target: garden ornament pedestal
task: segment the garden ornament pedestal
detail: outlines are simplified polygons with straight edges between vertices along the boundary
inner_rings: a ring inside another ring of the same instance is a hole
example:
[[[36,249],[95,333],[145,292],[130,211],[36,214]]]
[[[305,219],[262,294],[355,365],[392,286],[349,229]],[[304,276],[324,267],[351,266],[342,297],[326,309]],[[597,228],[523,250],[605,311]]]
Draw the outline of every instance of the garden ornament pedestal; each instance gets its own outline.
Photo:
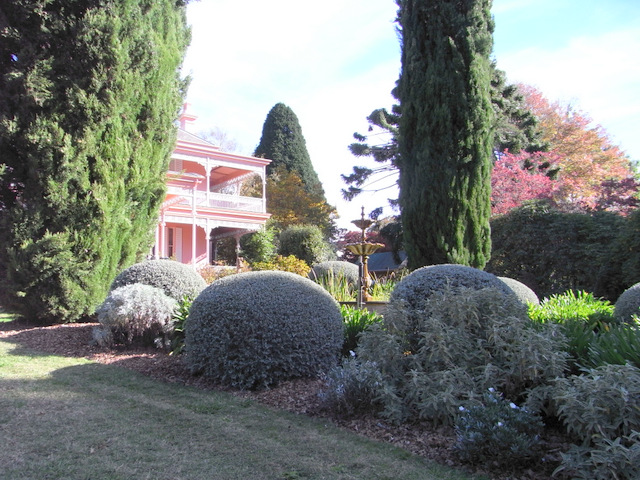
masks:
[[[362,207],[360,219],[351,222],[359,228],[360,228],[362,233],[361,238],[361,242],[347,245],[346,248],[351,252],[359,256],[359,262],[360,272],[358,280],[358,287],[357,306],[360,310],[365,302],[370,301],[369,289],[371,285],[371,279],[368,270],[368,257],[378,249],[385,246],[379,243],[371,243],[366,241],[366,229],[372,225],[373,221],[364,217],[364,207]]]

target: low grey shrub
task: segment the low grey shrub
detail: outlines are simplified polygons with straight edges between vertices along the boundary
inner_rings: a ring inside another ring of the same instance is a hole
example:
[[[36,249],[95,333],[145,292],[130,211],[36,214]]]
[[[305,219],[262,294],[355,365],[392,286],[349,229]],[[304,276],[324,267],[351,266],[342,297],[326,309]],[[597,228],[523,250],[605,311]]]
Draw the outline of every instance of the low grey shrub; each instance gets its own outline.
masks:
[[[114,280],[110,289],[112,290],[125,285],[140,283],[159,288],[167,295],[178,301],[186,297],[196,297],[207,285],[201,275],[191,266],[170,260],[148,260],[131,266],[121,272]]]
[[[374,362],[360,362],[356,357],[351,357],[344,360],[341,366],[332,368],[324,379],[325,384],[320,394],[322,407],[333,414],[350,416],[360,412],[370,412],[382,407],[377,400],[378,391],[382,383],[382,375]]]
[[[640,283],[637,283],[624,291],[616,301],[614,315],[619,322],[631,323],[634,315],[640,317]]]
[[[553,473],[554,478],[558,473],[562,473],[564,478],[569,478],[577,480],[608,480],[612,479],[623,480],[636,480],[640,478],[640,432],[633,431],[630,435],[616,438],[612,440],[605,437],[595,437],[593,446],[583,446],[573,445],[568,452],[561,453],[562,460],[561,464]]]
[[[323,288],[310,280],[288,272],[272,271],[259,271],[243,273],[221,279],[211,284],[196,298],[191,307],[185,329],[186,363],[193,374],[201,374],[221,384],[243,389],[259,389],[277,385],[281,381],[305,377],[315,377],[328,371],[337,364],[343,342],[343,325],[339,305]]]
[[[539,304],[540,302],[538,297],[534,291],[526,285],[514,279],[506,277],[497,277],[506,284],[521,301],[525,304],[531,303],[532,304]]]
[[[163,348],[167,347],[172,329],[172,318],[177,302],[163,293],[161,289],[138,283],[120,287],[112,291],[96,311],[97,317],[100,327],[96,328],[93,333],[94,341],[103,346],[110,346],[116,343],[130,344],[136,342],[155,345]]]
[[[513,291],[495,275],[468,266],[452,264],[442,264],[419,268],[403,278],[396,286],[390,297],[390,304],[402,302],[408,308],[421,309],[432,294],[446,290],[452,293],[460,289],[472,289],[477,290],[485,288],[493,288],[507,295],[514,295]]]
[[[589,370],[582,374],[556,379],[551,386],[541,389],[543,395],[536,393],[531,397],[537,405],[550,402],[549,413],[557,415],[563,422],[568,432],[585,444],[589,444],[595,436],[601,436],[612,440],[619,437],[628,436],[634,431],[640,431],[640,369],[629,364],[624,365],[606,365]]]
[[[373,324],[360,336],[357,354],[360,361],[375,363],[383,376],[377,397],[383,406],[381,414],[394,423],[424,419],[434,422],[452,425],[460,406],[467,408],[481,404],[484,392],[493,386],[513,401],[524,396],[528,388],[547,383],[565,370],[567,355],[560,348],[565,339],[555,326],[551,325],[535,328],[530,321],[522,304],[513,294],[505,295],[504,291],[491,288],[476,289],[444,287],[442,291],[434,292],[422,303],[422,308],[407,307],[397,302],[387,308],[382,324]]]
[[[315,281],[320,282],[330,275],[334,278],[343,277],[352,285],[357,285],[359,276],[359,266],[353,263],[344,261],[326,261],[313,265],[308,277]]]

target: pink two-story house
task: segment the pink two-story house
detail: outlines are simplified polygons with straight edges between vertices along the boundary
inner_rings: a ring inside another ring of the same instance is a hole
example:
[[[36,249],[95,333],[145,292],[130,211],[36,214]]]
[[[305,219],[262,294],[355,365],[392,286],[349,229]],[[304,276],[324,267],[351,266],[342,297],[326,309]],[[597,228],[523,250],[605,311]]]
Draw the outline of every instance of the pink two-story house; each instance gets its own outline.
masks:
[[[161,209],[152,254],[153,258],[170,258],[197,267],[209,264],[215,260],[215,245],[217,240],[234,236],[237,246],[242,235],[261,229],[270,216],[266,210],[266,167],[271,160],[225,152],[218,147],[192,133],[191,128],[196,117],[188,112],[186,104],[181,115],[176,146],[172,154],[167,180],[167,195]],[[242,186],[249,182],[253,185],[248,194]]]

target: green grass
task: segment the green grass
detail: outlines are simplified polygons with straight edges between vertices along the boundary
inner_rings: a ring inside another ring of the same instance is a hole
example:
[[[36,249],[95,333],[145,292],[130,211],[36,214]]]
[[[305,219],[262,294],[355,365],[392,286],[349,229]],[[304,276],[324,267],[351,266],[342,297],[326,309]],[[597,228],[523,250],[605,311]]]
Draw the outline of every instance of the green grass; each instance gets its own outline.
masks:
[[[222,392],[211,392],[157,381],[114,365],[103,365],[80,359],[38,354],[5,340],[0,340],[0,470],[3,480],[42,479],[332,479],[460,479],[471,478],[455,470],[440,466],[388,444],[376,442],[335,427],[326,420],[281,412]]]

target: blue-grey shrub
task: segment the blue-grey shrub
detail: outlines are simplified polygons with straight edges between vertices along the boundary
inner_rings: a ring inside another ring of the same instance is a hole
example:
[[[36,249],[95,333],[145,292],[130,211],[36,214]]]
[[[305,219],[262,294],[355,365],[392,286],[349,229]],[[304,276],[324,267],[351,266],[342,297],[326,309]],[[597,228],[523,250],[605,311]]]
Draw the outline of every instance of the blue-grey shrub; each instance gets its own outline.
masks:
[[[121,286],[139,283],[159,288],[167,295],[176,300],[180,301],[186,296],[195,298],[207,285],[203,278],[192,266],[169,260],[148,260],[131,266],[121,272],[113,282],[110,289],[113,290]]]
[[[357,285],[359,276],[359,266],[353,263],[345,261],[325,261],[313,265],[309,275],[310,280],[321,281],[331,275],[335,278],[343,277],[345,279],[352,285]]]
[[[628,323],[632,322],[633,315],[640,316],[640,283],[636,283],[622,293],[615,303],[614,315],[618,321]]]
[[[243,389],[261,389],[276,385],[282,381],[299,378],[314,377],[326,372],[337,364],[343,341],[343,325],[339,305],[321,286],[308,279],[291,273],[278,271],[257,271],[221,278],[202,291],[192,304],[186,326],[185,337],[186,363],[193,374],[201,374],[221,384]]]
[[[539,299],[537,295],[533,290],[523,283],[511,278],[507,277],[498,277],[501,281],[505,283],[513,292],[524,304],[531,303],[536,304],[536,305],[540,303]]]
[[[130,344],[136,342],[147,344],[154,344],[159,347],[165,347],[172,331],[172,316],[177,303],[174,299],[168,296],[160,289],[147,285],[137,283],[120,287],[111,291],[109,295],[96,311],[97,319],[100,324],[93,332],[94,341],[102,346],[110,346],[116,343]]]
[[[423,267],[415,270],[400,281],[396,286],[390,297],[390,305],[401,304],[406,308],[415,309],[421,309],[432,294],[444,291],[454,292],[461,289],[470,289],[477,290],[485,288],[494,288],[506,295],[514,295],[513,291],[495,275],[468,266],[453,264],[442,264]]]

